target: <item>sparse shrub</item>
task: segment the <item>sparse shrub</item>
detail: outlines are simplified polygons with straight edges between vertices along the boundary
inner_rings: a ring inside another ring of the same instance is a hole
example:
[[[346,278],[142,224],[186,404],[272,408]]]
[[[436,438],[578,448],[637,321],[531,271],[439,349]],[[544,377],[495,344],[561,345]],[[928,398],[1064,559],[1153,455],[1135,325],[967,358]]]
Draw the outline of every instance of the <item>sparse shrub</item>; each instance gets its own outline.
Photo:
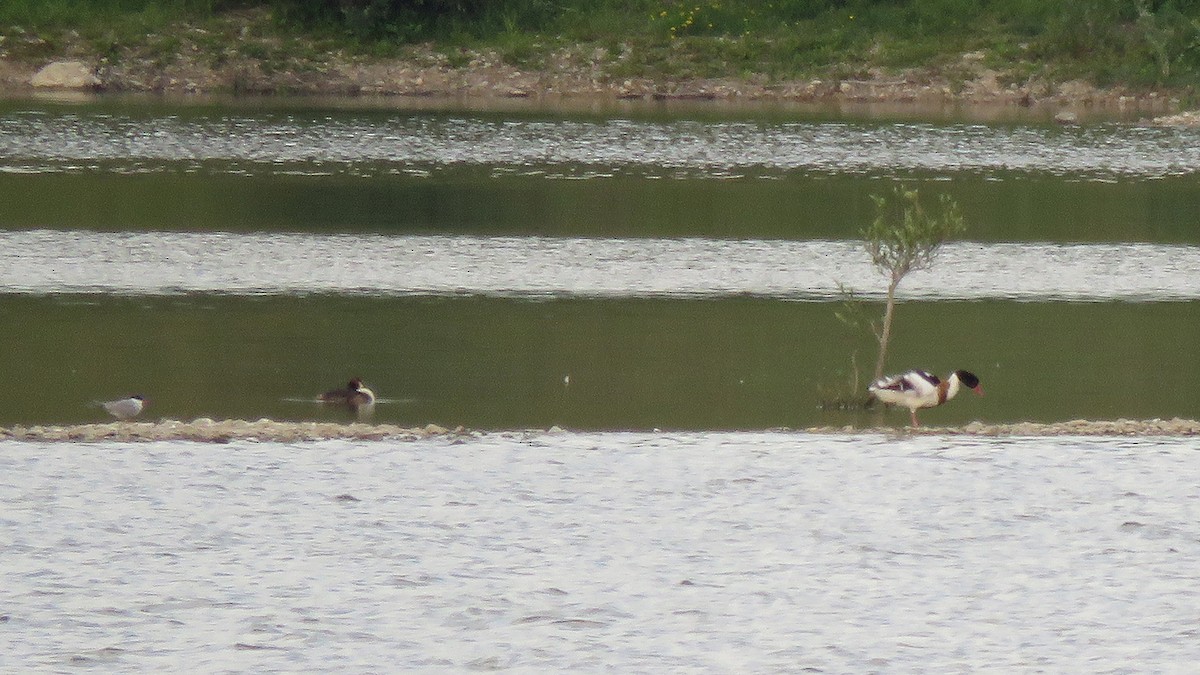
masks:
[[[877,334],[879,349],[875,371],[875,379],[883,375],[890,338],[895,306],[895,292],[900,283],[909,272],[930,268],[943,243],[965,231],[965,221],[956,202],[949,195],[940,194],[936,209],[927,209],[920,197],[918,190],[896,185],[888,195],[871,195],[876,214],[872,222],[861,234],[865,248],[874,266],[888,278],[885,312]]]

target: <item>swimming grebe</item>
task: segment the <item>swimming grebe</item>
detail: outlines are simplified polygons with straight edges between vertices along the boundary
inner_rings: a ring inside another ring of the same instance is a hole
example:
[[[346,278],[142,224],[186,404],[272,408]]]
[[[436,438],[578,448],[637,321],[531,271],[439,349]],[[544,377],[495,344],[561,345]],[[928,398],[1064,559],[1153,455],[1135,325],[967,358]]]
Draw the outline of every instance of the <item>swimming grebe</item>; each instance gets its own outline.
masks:
[[[356,408],[375,404],[375,395],[369,388],[365,387],[359,377],[350,381],[346,387],[325,392],[319,396],[319,400],[328,403],[345,405]]]

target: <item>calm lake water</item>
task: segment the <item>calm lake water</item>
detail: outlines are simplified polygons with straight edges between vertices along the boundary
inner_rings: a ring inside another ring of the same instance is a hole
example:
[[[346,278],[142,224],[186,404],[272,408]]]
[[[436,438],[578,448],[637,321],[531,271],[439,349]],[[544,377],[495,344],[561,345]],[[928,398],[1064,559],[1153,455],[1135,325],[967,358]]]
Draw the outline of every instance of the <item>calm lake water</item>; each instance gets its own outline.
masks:
[[[480,429],[547,428],[555,424],[569,429],[755,429],[877,423],[874,416],[818,408],[849,386],[855,353],[861,365],[874,358],[870,338],[842,327],[829,304],[754,298],[558,298],[539,300],[474,296],[208,296],[13,295],[0,298],[0,342],[11,344],[5,374],[23,395],[10,398],[0,413],[0,424],[43,424],[103,421],[104,413],[88,404],[117,392],[143,392],[152,399],[145,418],[344,419],[343,411],[322,409],[310,402],[316,394],[359,373],[386,401],[375,408],[376,421]],[[983,379],[986,397],[964,396],[921,417],[930,424],[1195,416],[1195,402],[1200,399],[1200,361],[1191,357],[1191,345],[1200,343],[1200,320],[1192,302],[1078,303],[981,301],[907,303],[897,318],[897,334],[924,338],[895,344],[894,363],[926,363],[942,372],[966,363]],[[906,410],[883,419],[898,426],[909,423]]]
[[[1195,623],[1200,487],[1194,442],[1177,440],[897,438],[760,433],[488,435],[460,442],[272,444],[0,444],[3,627],[9,639],[0,666],[11,672],[201,671],[206,672],[416,671],[621,672],[1186,672],[1200,659]]]

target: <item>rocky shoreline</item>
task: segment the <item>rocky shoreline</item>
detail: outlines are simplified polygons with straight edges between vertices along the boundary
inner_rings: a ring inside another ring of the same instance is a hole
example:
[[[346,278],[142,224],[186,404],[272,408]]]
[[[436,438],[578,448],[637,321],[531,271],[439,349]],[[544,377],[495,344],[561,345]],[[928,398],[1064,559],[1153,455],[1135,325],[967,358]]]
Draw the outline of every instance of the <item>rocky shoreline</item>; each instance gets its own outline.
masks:
[[[262,419],[256,421],[201,418],[190,422],[167,420],[156,422],[121,422],[59,426],[14,426],[0,429],[0,440],[40,442],[125,442],[184,441],[214,443],[249,441],[292,443],[328,440],[414,441],[437,437],[462,437],[476,434],[461,427],[450,429],[432,424],[423,427],[409,428],[389,424],[306,422],[287,422]],[[786,433],[821,434],[866,434],[1001,437],[1087,436],[1092,437],[1183,437],[1200,435],[1200,421],[1175,418],[1168,420],[1076,420],[1067,422],[990,424],[973,422],[960,427],[887,428],[821,427],[779,430]],[[527,433],[563,433],[562,429],[554,427],[547,430],[531,430]]]
[[[986,118],[1000,111],[1034,111],[1066,124],[1094,115],[1152,119],[1181,111],[1180,97],[1169,91],[1131,91],[1121,88],[1099,88],[1082,81],[1052,82],[1037,80],[1009,82],[1004,73],[983,66],[983,54],[964,53],[953,80],[934,70],[882,71],[874,68],[853,78],[834,77],[792,81],[772,81],[751,75],[735,78],[616,78],[606,75],[603,57],[566,53],[538,70],[525,70],[508,64],[497,54],[472,52],[455,64],[429,46],[422,46],[403,58],[369,59],[330,53],[319,65],[301,64],[294,68],[263,68],[263,64],[246,60],[214,66],[202,58],[184,55],[164,66],[134,60],[118,63],[82,56],[35,63],[0,59],[0,94],[11,97],[63,94],[147,94],[182,99],[232,95],[244,97],[280,96],[329,97],[387,103],[401,108],[446,99],[478,107],[500,107],[517,101],[549,105],[594,104],[598,102],[700,102],[746,104],[798,104],[843,107],[883,106],[890,110],[972,109],[974,115]]]

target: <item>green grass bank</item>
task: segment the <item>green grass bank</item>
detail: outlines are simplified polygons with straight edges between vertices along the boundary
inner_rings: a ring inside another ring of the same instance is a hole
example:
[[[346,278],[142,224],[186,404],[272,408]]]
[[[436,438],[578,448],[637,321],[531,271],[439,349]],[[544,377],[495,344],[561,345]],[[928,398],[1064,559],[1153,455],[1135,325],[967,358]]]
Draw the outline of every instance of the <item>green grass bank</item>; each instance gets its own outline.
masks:
[[[0,0],[0,75],[11,89],[49,60],[80,59],[96,69],[102,90],[421,94],[470,91],[470,72],[481,73],[495,94],[525,96],[539,90],[602,91],[630,97],[657,94],[704,97],[769,96],[796,98],[848,95],[902,98],[934,92],[941,96],[998,97],[1021,103],[1051,96],[1094,97],[1110,91],[1126,96],[1154,95],[1190,104],[1200,76],[1200,0],[1093,0],[1081,3],[1029,0],[439,0]]]

